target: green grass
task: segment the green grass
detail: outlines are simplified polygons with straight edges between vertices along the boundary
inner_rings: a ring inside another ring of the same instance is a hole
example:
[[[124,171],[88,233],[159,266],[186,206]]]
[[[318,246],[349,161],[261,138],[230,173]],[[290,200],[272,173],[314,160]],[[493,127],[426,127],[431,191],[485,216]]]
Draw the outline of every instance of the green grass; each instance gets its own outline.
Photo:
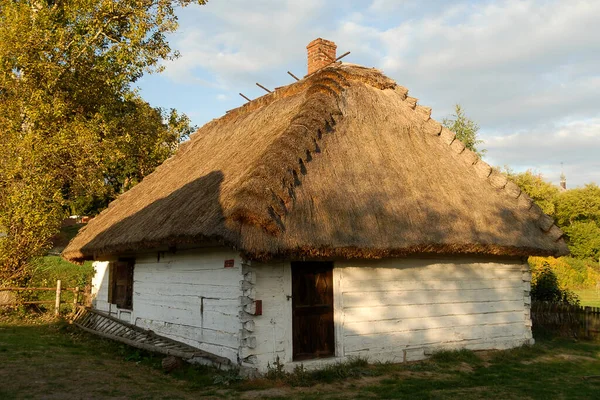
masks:
[[[35,267],[30,286],[51,287],[56,286],[56,281],[60,279],[63,287],[68,287],[72,288],[78,286],[82,288],[90,283],[93,273],[92,261],[85,262],[83,265],[77,265],[64,260],[59,256],[49,255],[35,260]]]
[[[206,367],[189,366],[170,375],[161,370],[162,356],[138,350],[122,344],[93,336],[63,322],[54,322],[37,319],[27,322],[15,319],[14,315],[0,316],[0,380],[0,398],[103,398],[107,397],[130,398],[168,398],[178,399],[197,398],[198,390],[218,392],[223,388],[214,384],[212,380],[222,372]]]
[[[538,344],[506,351],[471,352],[466,350],[438,352],[426,361],[401,364],[380,363],[368,364],[366,360],[358,358],[317,371],[308,371],[300,366],[291,374],[274,365],[267,377],[254,380],[240,380],[234,371],[219,371],[208,367],[187,365],[168,374],[161,370],[161,356],[135,349],[82,332],[68,324],[37,320],[27,322],[0,317],[0,380],[0,398],[102,398],[107,397],[130,398],[249,398],[314,399],[383,398],[438,399],[459,398],[463,400],[491,398],[514,399],[549,399],[553,398],[584,399],[596,398],[600,390],[600,343],[554,339],[538,340]]]
[[[600,307],[600,290],[592,289],[582,289],[580,290],[574,290],[580,300],[582,306]]]

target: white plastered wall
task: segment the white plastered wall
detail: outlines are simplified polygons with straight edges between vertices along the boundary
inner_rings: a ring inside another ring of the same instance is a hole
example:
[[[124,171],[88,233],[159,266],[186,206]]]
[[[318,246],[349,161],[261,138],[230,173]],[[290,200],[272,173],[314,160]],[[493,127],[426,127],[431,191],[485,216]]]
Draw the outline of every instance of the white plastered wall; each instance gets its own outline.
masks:
[[[165,252],[155,252],[135,255],[133,291],[133,310],[119,310],[116,305],[108,303],[108,262],[94,262],[96,273],[93,279],[92,291],[96,293],[93,305],[98,310],[108,312],[125,321],[204,350],[228,358],[237,364],[239,350],[241,278],[241,259],[238,253],[225,248],[213,248],[209,249],[183,250],[175,253]],[[224,261],[234,259],[233,268],[225,268]]]
[[[437,350],[458,348],[479,349],[505,349],[533,342],[529,309],[530,272],[526,263],[516,260],[454,258],[418,259],[403,259],[338,261],[334,263],[334,313],[336,344],[336,358],[303,362],[309,368],[346,359],[351,356],[365,357],[372,361],[385,361],[400,362],[421,359]],[[289,369],[296,365],[292,360],[292,322],[291,295],[291,269],[289,261],[269,264],[252,263],[249,269],[255,273],[254,296],[263,301],[263,315],[253,317],[253,334],[256,338],[255,347],[247,350],[248,365],[263,371],[278,358]]]

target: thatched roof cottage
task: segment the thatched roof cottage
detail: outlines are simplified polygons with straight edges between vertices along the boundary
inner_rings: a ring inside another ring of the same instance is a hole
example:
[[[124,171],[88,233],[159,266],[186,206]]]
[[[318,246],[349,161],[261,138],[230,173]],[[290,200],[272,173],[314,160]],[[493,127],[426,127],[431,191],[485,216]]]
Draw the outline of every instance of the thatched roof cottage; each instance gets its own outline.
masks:
[[[430,118],[430,109],[417,104],[404,88],[375,69],[335,62],[335,44],[319,38],[309,44],[309,73],[305,78],[252,101],[201,127],[173,156],[89,223],[67,247],[62,255],[70,261],[96,260],[97,275],[94,280],[95,307],[133,324],[227,358],[234,363],[264,371],[277,358],[290,367],[299,361],[313,365],[361,355],[373,360],[405,361],[422,358],[439,348],[493,349],[513,347],[532,341],[529,307],[530,272],[525,258],[530,255],[557,256],[568,252],[560,230],[525,193],[456,140],[455,135]]]

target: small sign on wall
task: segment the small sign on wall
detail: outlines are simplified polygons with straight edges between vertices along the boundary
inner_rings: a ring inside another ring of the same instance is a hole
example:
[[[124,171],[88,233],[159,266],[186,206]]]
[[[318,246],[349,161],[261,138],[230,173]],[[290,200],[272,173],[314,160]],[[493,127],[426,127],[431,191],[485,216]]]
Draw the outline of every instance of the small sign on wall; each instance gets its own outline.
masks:
[[[233,268],[234,266],[234,259],[224,260],[224,268]]]
[[[255,309],[254,315],[259,316],[263,315],[262,300],[256,300],[254,301]]]

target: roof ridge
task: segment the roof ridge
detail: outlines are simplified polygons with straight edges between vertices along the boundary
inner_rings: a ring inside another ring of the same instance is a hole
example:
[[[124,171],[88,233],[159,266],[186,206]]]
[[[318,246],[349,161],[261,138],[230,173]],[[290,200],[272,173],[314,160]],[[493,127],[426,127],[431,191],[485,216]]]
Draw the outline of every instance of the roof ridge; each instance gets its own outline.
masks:
[[[544,234],[548,235],[554,242],[566,245],[563,237],[564,233],[555,223],[554,219],[543,212],[539,206],[534,202],[528,194],[523,191],[502,172],[483,161],[480,156],[465,146],[460,140],[456,138],[456,134],[445,127],[440,123],[431,118],[431,108],[419,105],[417,105],[419,99],[408,96],[408,89],[399,86],[395,89],[403,96],[403,100],[409,103],[410,108],[424,121],[424,131],[433,136],[437,136],[455,152],[466,165],[473,167],[477,176],[484,179],[494,188],[501,190],[509,196],[517,200],[517,206],[525,210],[528,215],[537,222],[537,225]]]
[[[254,99],[236,108],[227,111],[226,114],[212,121],[225,119],[257,110],[279,99],[289,97],[306,90],[307,86],[311,86],[314,79],[324,73],[334,71],[348,80],[359,81],[369,85],[381,89],[392,88],[397,85],[394,81],[386,76],[380,71],[374,68],[369,68],[357,65],[346,65],[339,61],[329,65],[306,76],[298,81],[283,86],[277,87],[272,91]],[[368,73],[356,73],[357,70],[363,70]],[[374,75],[380,75],[378,78]],[[373,70],[376,74],[372,74]]]
[[[292,119],[283,134],[271,143],[263,153],[263,161],[254,168],[247,172],[240,189],[235,194],[235,205],[226,217],[234,221],[259,226],[269,233],[275,235],[285,230],[282,219],[290,210],[295,197],[295,188],[300,185],[307,172],[306,166],[313,158],[313,154],[321,153],[323,149],[323,135],[334,133],[337,122],[334,116],[342,116],[338,102],[349,83],[346,75],[333,68],[325,68],[309,77],[310,85],[299,111]],[[266,210],[259,206],[264,200],[264,196],[270,196]],[[280,186],[274,188],[272,182],[281,182]],[[273,177],[279,175],[278,179]]]

